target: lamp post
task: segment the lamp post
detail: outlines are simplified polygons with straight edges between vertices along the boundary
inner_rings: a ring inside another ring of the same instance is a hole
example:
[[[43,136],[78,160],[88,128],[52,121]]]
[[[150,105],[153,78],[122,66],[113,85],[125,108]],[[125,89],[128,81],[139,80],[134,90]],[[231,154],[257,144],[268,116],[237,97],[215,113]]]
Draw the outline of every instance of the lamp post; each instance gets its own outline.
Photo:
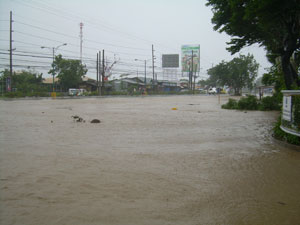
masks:
[[[52,77],[53,75],[53,84],[52,91],[55,92],[55,86],[54,77],[55,75],[54,68],[55,52],[58,48],[62,46],[66,46],[68,44],[66,43],[59,45],[55,47],[51,47],[41,46],[42,49],[47,48],[47,49],[51,49],[52,50],[53,58],[52,66],[53,70]]]

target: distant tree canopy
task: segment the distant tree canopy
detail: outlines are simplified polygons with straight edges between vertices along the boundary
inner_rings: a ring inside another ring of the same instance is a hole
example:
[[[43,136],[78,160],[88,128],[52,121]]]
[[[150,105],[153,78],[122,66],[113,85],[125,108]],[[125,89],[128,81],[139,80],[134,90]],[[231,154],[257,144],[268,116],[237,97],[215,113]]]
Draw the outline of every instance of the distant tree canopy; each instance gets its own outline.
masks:
[[[230,47],[226,48],[233,54],[240,51],[244,46],[248,46],[257,43],[261,46],[264,46],[273,59],[280,56],[282,70],[284,77],[284,81],[287,89],[291,89],[295,87],[300,87],[300,80],[298,75],[290,60],[293,54],[299,54],[300,50],[300,5],[299,0],[241,0],[208,0],[207,5],[212,7],[213,15],[212,22],[214,25],[214,29],[232,36],[231,42],[227,43]]]
[[[65,59],[61,57],[63,56],[60,55],[56,56],[52,66],[53,66],[53,70],[52,68],[48,73],[51,74],[55,73],[59,79],[59,81],[64,90],[68,90],[70,88],[77,88],[79,84],[82,80],[82,76],[84,76],[87,72],[86,66],[81,64],[80,60],[66,59]]]
[[[208,70],[209,78],[206,83],[211,86],[222,86],[226,85],[231,87],[235,90],[235,95],[240,95],[240,92],[243,87],[253,88],[253,83],[257,75],[259,65],[254,59],[253,55],[248,54],[247,56],[241,55],[233,59],[229,62],[222,61],[222,62]]]
[[[40,91],[44,91],[45,88],[41,86],[42,82],[43,78],[42,79],[42,74],[39,74],[33,71],[27,71],[23,70],[19,73],[14,72],[11,79],[12,87],[18,89],[16,90],[24,93]],[[0,78],[1,82],[6,83],[6,79],[10,74],[9,70],[5,69],[5,70],[1,72],[2,74]]]

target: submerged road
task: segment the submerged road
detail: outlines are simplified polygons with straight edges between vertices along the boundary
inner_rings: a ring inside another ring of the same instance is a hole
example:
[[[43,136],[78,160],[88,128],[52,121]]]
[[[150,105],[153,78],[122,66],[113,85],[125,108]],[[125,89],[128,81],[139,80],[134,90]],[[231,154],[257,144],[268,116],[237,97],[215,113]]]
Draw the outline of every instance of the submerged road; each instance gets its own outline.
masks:
[[[279,224],[300,224],[300,153],[277,144],[271,136],[271,129],[279,114],[278,112],[241,111],[222,110],[216,96],[164,96],[162,97],[129,97],[70,99],[57,99],[0,101],[0,224],[44,225],[63,224],[147,225],[178,224],[190,225],[215,224]],[[76,115],[81,117],[86,122],[77,122],[71,117]],[[102,123],[90,124],[91,119],[99,119]],[[226,102],[228,97],[222,97],[221,102]]]

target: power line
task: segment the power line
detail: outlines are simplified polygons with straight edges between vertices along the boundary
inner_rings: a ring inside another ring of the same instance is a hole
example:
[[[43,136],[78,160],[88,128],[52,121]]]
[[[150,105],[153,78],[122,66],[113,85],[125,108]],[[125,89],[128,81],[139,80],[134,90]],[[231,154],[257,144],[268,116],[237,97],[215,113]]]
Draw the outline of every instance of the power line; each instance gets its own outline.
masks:
[[[16,59],[16,58],[12,60],[15,62],[27,62],[36,63],[49,64],[49,62],[34,61],[30,60]],[[4,58],[0,57],[0,59],[10,60],[8,59],[10,58]]]
[[[47,40],[63,44],[64,42],[48,38],[40,36],[27,33],[18,31],[14,31],[15,33],[19,33],[20,34],[29,36],[45,40]],[[145,54],[140,54],[120,52],[106,50],[107,52],[115,54],[131,55],[146,56],[150,56]],[[98,51],[97,50],[96,48],[93,48],[85,46],[85,49],[89,49],[94,51]],[[67,42],[68,45],[76,47],[78,47],[80,46],[75,44],[69,43]]]
[[[71,38],[78,40],[78,37],[72,36],[73,35],[68,35],[63,33],[51,30],[43,28],[38,26],[32,25],[25,23],[17,21],[15,21],[15,22],[23,25],[32,27],[38,29],[42,30],[56,34]],[[132,47],[125,46],[112,44],[110,43],[96,41],[88,39],[84,39],[84,41],[88,42],[95,43],[103,45],[107,45],[117,47],[130,49],[139,50],[148,51],[148,49]]]
[[[45,40],[47,40],[60,43],[63,44],[64,42],[48,38],[40,36],[27,33],[19,31],[14,31],[14,33],[19,33],[20,34],[29,36],[42,39]]]
[[[34,68],[51,68],[51,66],[43,66],[29,65],[24,65],[15,64],[12,66],[16,67],[27,68],[33,67]],[[11,65],[7,64],[2,64],[1,62],[0,66],[10,67],[9,66]]]
[[[120,31],[104,24],[98,23],[94,23],[95,19],[91,20],[89,19],[85,19],[82,17],[78,16],[78,13],[74,14],[70,14],[69,12],[69,10],[67,11],[62,10],[58,8],[52,7],[53,6],[50,7],[44,4],[44,6],[39,2],[33,1],[35,2],[35,6],[33,6],[27,3],[28,4],[24,4],[24,2],[21,2],[17,0],[17,2],[18,2],[28,7],[37,9],[43,11],[47,12],[47,13],[62,17],[63,18],[74,21],[74,17],[76,17],[80,20],[84,20],[88,22],[86,23],[93,24],[97,24],[95,25],[99,26],[99,24],[107,29],[111,30],[115,32],[125,34],[126,36],[133,37],[136,41],[136,39],[141,40],[148,43],[154,43],[157,45],[163,46],[166,48],[173,49],[169,47],[162,44],[147,40],[128,33],[123,31]],[[63,15],[56,13],[55,12],[55,11],[60,12],[58,11],[62,12]],[[70,17],[64,15],[68,14],[72,15]],[[41,5],[43,6],[36,7],[36,5]],[[97,28],[98,30],[98,27],[94,27]]]

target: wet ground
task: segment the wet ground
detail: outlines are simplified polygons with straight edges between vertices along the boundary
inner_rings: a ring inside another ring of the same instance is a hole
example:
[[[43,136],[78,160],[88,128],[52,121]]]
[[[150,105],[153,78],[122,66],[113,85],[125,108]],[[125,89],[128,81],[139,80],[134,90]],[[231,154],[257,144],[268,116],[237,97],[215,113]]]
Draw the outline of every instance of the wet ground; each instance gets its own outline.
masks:
[[[162,97],[132,97],[69,99],[57,99],[0,101],[0,225],[18,224],[27,225],[68,224],[143,225],[182,224],[186,225],[219,224],[300,224],[300,153],[277,144],[271,137],[271,128],[278,116],[278,112],[232,111],[221,109],[216,96],[166,96]],[[73,115],[81,116],[85,122],[74,122]],[[101,123],[90,124],[91,119],[100,119]],[[222,96],[221,102],[225,102],[227,98]]]

